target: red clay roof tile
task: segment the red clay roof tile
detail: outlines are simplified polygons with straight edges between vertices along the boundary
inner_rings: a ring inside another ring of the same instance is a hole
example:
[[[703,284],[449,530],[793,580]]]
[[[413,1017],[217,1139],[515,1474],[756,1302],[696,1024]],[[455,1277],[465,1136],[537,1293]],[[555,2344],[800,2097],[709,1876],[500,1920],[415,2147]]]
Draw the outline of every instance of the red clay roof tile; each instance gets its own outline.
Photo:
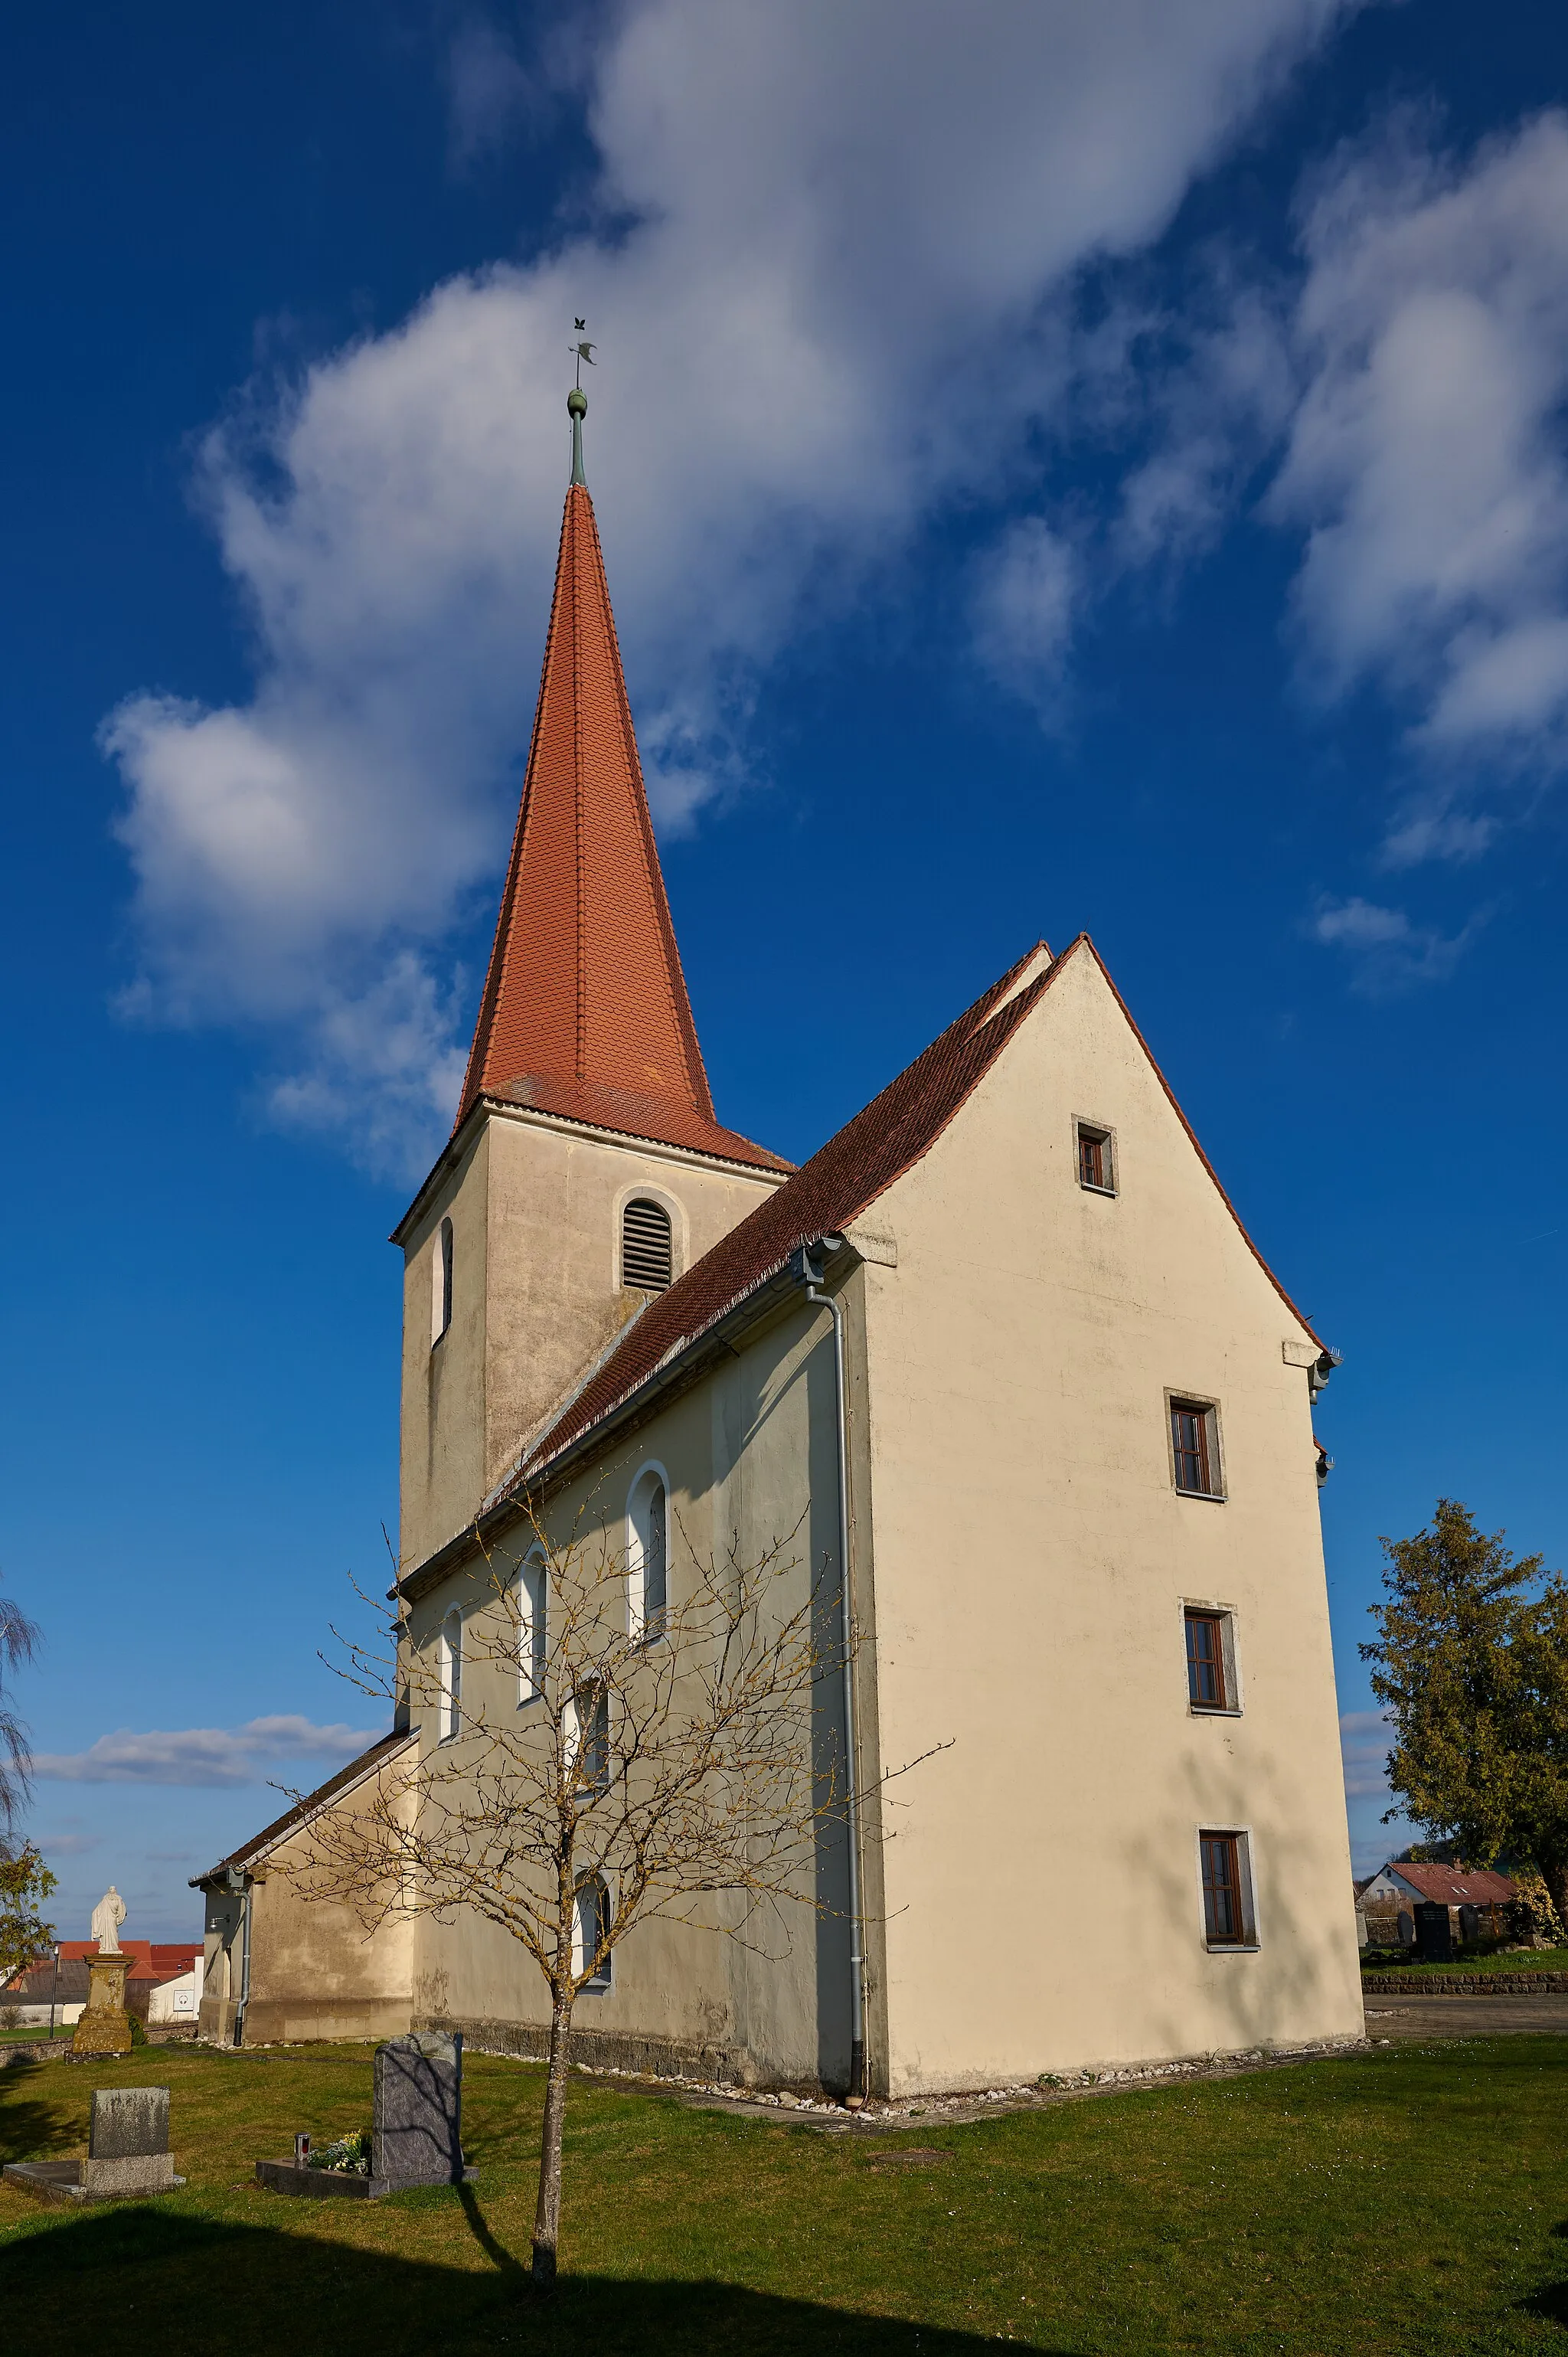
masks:
[[[844,1228],[929,1150],[1046,990],[1057,967],[1048,965],[1017,989],[1014,985],[1034,959],[1049,953],[1038,943],[789,1179],[639,1315],[621,1342],[531,1452],[513,1486],[518,1487],[634,1392],[663,1361],[718,1321],[729,1308],[783,1267],[798,1246]]]
[[[539,698],[516,834],[456,1123],[459,1128],[478,1099],[532,1092],[523,1101],[545,1105],[553,1092],[586,1103],[600,1091],[637,1106],[634,1120],[602,1119],[565,1105],[547,1104],[603,1125],[773,1169],[790,1166],[717,1124],[685,987],[647,802],[591,500],[585,487],[575,481],[567,491]]]
[[[660,1366],[714,1326],[742,1299],[782,1269],[798,1246],[844,1228],[929,1150],[1069,959],[1082,950],[1094,961],[1249,1251],[1284,1304],[1315,1340],[1318,1339],[1252,1242],[1089,936],[1081,933],[1054,963],[1043,942],[1033,947],[878,1095],[630,1325],[618,1347],[596,1368],[552,1427],[536,1442],[501,1493],[521,1491],[555,1458],[631,1396]]]

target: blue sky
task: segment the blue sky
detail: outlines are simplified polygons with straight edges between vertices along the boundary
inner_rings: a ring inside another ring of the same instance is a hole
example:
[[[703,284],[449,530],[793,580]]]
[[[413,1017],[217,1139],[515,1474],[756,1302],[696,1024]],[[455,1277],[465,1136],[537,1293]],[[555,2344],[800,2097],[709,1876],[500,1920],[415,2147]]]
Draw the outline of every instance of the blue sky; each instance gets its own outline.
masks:
[[[0,1567],[47,1640],[20,1692],[43,1767],[29,1823],[58,1867],[68,1933],[113,1878],[140,1935],[188,1934],[200,1920],[185,1879],[343,1757],[368,1711],[316,1658],[394,1530],[398,1261],[384,1239],[445,1126],[483,965],[535,686],[562,489],[570,318],[591,319],[589,466],[688,976],[721,1118],[800,1157],[1031,941],[1091,931],[1262,1249],[1344,1360],[1319,1414],[1337,1466],[1323,1502],[1359,1861],[1383,1850],[1360,1639],[1384,1534],[1414,1530],[1442,1491],[1563,1562],[1563,762],[1568,732],[1568,33],[1546,6],[1215,0],[771,8],[745,0],[640,0],[574,13],[345,3],[240,20],[175,4],[139,15],[65,5],[10,28],[2,172],[12,224],[0,759],[8,1226]]]

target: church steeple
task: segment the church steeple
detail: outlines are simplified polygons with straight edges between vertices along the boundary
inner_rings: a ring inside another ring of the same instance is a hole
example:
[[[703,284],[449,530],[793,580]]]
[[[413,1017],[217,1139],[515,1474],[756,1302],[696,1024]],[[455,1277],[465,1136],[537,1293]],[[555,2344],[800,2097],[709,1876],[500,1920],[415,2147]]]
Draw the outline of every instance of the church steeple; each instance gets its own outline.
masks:
[[[480,1097],[503,1098],[624,1133],[777,1168],[777,1158],[717,1125],[684,984],[643,783],[593,509],[582,466],[582,427],[586,397],[577,389],[568,396],[574,447],[541,685],[517,829],[456,1124],[459,1129]]]

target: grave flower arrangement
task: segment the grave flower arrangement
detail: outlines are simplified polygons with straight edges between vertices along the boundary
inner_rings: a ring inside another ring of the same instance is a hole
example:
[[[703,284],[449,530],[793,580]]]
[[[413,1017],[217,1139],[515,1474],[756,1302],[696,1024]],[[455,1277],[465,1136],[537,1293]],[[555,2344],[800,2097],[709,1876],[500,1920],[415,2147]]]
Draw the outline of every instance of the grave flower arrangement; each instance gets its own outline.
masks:
[[[370,2130],[361,2130],[318,2147],[313,2146],[307,2157],[307,2166],[311,2169],[368,2177],[371,2172],[371,2139]]]

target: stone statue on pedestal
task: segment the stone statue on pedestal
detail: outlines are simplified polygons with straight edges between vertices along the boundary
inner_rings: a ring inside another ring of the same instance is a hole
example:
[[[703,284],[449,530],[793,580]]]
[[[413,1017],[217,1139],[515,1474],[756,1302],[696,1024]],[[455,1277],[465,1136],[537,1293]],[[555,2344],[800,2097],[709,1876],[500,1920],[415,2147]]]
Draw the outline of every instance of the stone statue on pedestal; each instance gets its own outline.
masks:
[[[130,1959],[120,1947],[118,1932],[128,1910],[116,1889],[113,1885],[91,1912],[91,1928],[98,1953],[89,1958],[89,1994],[73,2037],[73,2051],[79,2055],[115,2055],[129,2051],[133,2041],[125,1998]]]
[[[112,1885],[91,1915],[91,1930],[100,1953],[104,1955],[120,1953],[118,1932],[126,1916],[126,1908],[115,1887]]]

